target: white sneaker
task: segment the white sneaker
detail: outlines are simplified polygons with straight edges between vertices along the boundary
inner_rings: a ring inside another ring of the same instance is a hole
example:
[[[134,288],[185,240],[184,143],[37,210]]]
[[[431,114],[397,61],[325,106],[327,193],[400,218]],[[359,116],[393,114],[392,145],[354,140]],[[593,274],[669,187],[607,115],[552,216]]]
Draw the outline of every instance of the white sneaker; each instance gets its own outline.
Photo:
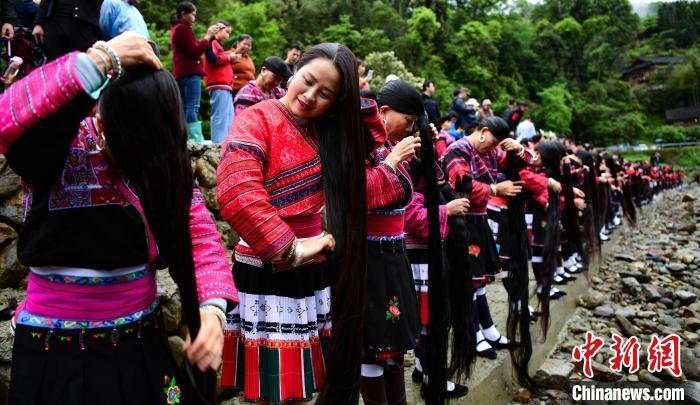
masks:
[[[615,218],[614,216],[613,223],[614,225],[619,226],[621,223],[622,222],[620,217],[616,216]]]
[[[605,234],[601,232],[599,235],[599,239],[602,241],[608,241],[610,238]]]

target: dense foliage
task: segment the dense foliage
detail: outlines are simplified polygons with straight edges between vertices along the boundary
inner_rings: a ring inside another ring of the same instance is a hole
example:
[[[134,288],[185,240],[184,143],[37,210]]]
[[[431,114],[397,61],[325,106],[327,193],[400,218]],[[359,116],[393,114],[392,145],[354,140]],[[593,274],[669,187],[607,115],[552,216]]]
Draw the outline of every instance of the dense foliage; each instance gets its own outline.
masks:
[[[537,126],[568,134],[599,144],[648,141],[662,136],[681,137],[698,132],[664,130],[664,110],[700,104],[700,2],[684,1],[658,4],[654,15],[640,20],[627,0],[546,0],[536,5],[520,0],[503,1],[493,0],[260,0],[202,0],[198,3],[198,32],[204,32],[204,24],[223,19],[234,24],[234,33],[249,33],[255,37],[253,56],[257,66],[266,57],[273,54],[284,56],[286,45],[296,43],[306,46],[322,41],[338,41],[350,46],[359,57],[366,59],[368,69],[375,70],[379,80],[391,72],[416,83],[423,78],[434,80],[443,112],[448,107],[454,87],[469,87],[474,98],[491,98],[498,113],[502,111],[510,97],[531,102],[530,110]],[[652,83],[634,87],[621,79],[621,73],[636,57],[658,55],[686,56],[684,63],[661,69]],[[165,57],[169,58],[169,20],[178,0],[151,0],[140,6]],[[665,84],[661,90],[648,91],[654,84]]]

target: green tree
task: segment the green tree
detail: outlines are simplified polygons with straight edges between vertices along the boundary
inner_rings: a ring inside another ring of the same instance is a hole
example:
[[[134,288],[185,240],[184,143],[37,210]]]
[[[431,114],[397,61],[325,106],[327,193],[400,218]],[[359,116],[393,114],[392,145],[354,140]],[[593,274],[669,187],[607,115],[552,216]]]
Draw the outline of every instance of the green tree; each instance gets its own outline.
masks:
[[[567,134],[572,133],[570,128],[573,115],[571,105],[573,101],[571,94],[566,90],[566,86],[561,83],[542,90],[538,95],[540,99],[540,104],[535,111],[535,118],[539,127],[544,129]]]
[[[243,4],[237,3],[233,6],[223,9],[215,15],[214,19],[219,21],[219,19],[228,21],[234,26],[234,32],[231,41],[236,37],[237,33],[246,33],[253,36],[253,49],[250,54],[258,68],[261,65],[263,60],[269,56],[276,55],[284,58],[284,53],[287,42],[282,34],[283,22],[271,17],[271,4],[267,2],[257,2],[259,3]]]

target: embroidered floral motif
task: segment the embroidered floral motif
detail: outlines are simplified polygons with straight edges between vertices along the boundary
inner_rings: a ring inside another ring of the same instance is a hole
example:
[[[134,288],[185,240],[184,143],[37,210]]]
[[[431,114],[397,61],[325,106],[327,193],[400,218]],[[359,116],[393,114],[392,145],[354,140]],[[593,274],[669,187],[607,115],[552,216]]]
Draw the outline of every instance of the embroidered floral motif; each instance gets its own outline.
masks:
[[[547,226],[547,222],[546,220],[542,220],[541,223],[541,227],[544,228]]]
[[[390,320],[394,322],[400,318],[401,312],[399,308],[399,302],[397,297],[393,295],[393,298],[388,301],[386,315],[386,320]]]
[[[181,389],[176,385],[176,380],[174,376],[170,381],[168,387],[164,388],[164,392],[166,396],[166,400],[168,405],[176,404],[180,404]],[[169,377],[165,376],[165,383],[168,384],[168,378]]]
[[[480,252],[480,247],[477,245],[470,245],[468,249],[469,254],[474,256],[477,257],[479,256]]]

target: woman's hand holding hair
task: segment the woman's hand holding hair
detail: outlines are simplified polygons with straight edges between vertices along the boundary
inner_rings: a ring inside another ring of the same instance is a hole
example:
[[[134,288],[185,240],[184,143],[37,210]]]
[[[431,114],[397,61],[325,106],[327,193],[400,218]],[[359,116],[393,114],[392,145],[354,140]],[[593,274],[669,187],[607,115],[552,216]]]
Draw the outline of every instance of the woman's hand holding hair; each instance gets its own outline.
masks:
[[[587,206],[585,202],[582,198],[575,198],[574,200],[574,204],[579,211],[581,211],[585,210],[586,206]]]
[[[224,340],[222,325],[219,316],[212,312],[201,311],[200,316],[201,322],[199,331],[193,343],[187,335],[183,348],[187,356],[188,361],[193,365],[197,366],[201,371],[205,371],[209,369],[216,371],[220,366],[222,359]]]
[[[140,65],[147,65],[156,70],[160,70],[162,66],[152,47],[147,38],[132,31],[127,31],[107,42],[107,45],[112,48],[119,57],[122,67],[127,70]]]
[[[520,152],[525,149],[524,148],[523,146],[514,139],[512,138],[507,138],[500,142],[500,145],[504,151],[509,152],[513,152],[517,151]]]
[[[414,155],[417,150],[421,147],[421,142],[420,137],[408,136],[397,143],[393,148],[391,153],[387,157],[385,161],[395,169],[399,163],[405,160]]]
[[[334,251],[335,247],[335,242],[334,238],[331,234],[327,233],[321,237],[308,239],[298,242],[303,245],[303,256],[301,260],[302,264],[318,257]]]
[[[556,180],[552,178],[548,178],[548,189],[553,192],[557,194],[561,193],[562,187],[561,183]]]
[[[215,34],[219,32],[221,30],[221,26],[219,24],[215,24],[209,27],[208,27],[207,31],[204,37],[206,40],[210,41],[214,38]]]
[[[470,204],[469,200],[466,198],[458,198],[450,201],[446,204],[448,212],[448,217],[459,216],[464,215],[468,211]]]
[[[522,191],[522,187],[523,181],[514,181],[508,180],[495,184],[496,191],[496,195],[499,196],[511,197],[517,195]]]

